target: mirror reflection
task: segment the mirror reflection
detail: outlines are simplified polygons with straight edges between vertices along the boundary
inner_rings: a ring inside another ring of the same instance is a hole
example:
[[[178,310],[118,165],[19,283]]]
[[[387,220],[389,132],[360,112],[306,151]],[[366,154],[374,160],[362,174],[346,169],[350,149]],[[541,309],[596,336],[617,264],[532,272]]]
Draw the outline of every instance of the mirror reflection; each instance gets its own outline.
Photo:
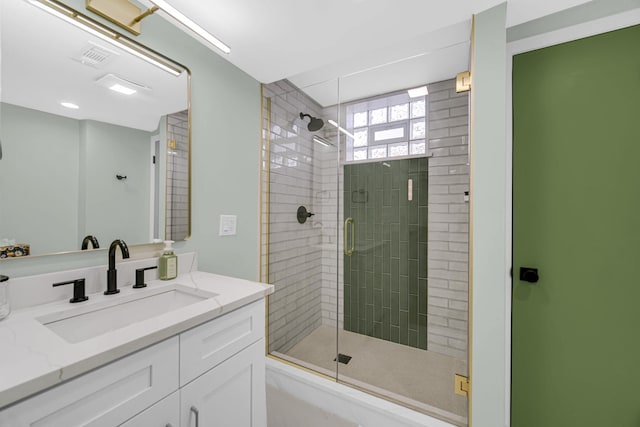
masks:
[[[117,238],[123,239],[129,244],[141,244],[163,239],[182,240],[189,236],[189,75],[187,69],[162,58],[174,71],[168,72],[136,56],[25,1],[3,2],[0,40],[1,44],[0,138],[3,156],[0,160],[0,258],[81,250],[84,237],[93,236],[101,249]],[[85,245],[89,250],[95,245],[93,241]]]

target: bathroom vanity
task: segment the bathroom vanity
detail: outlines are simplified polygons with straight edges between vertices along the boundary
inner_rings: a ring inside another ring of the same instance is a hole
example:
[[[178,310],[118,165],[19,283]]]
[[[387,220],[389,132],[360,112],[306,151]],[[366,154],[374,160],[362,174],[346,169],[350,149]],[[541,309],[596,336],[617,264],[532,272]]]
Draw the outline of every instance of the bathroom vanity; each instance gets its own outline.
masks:
[[[273,286],[193,270],[169,281],[148,280],[146,288],[134,289],[126,278],[118,295],[105,295],[101,292],[89,292],[89,301],[71,305],[68,298],[16,309],[0,326],[0,426],[108,426],[175,427],[221,425],[266,427],[265,383],[265,297],[272,292]],[[43,274],[11,284],[25,295],[40,282],[47,291],[50,282],[61,278]],[[144,267],[155,259],[119,264],[119,273],[125,277],[138,266]],[[82,271],[87,276],[104,276],[104,267],[98,271]],[[55,273],[75,278],[81,271]]]

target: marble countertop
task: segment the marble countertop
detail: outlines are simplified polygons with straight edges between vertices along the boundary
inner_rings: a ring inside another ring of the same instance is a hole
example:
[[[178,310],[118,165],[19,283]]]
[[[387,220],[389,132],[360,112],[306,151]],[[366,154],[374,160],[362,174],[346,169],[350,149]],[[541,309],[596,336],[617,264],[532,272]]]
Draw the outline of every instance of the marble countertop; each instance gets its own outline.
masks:
[[[101,293],[91,294],[88,301],[71,305],[67,299],[13,311],[10,316],[0,322],[0,409],[31,395],[82,374],[248,304],[261,299],[273,292],[273,286],[255,282],[198,271],[181,274],[175,279],[167,281],[153,280],[147,281],[148,287],[134,290],[131,286],[121,287],[120,294],[107,296]],[[179,285],[217,294],[212,297],[93,337],[76,343],[69,343],[41,323],[38,319],[55,316],[56,313],[65,312],[65,317],[72,315],[74,310],[80,313],[118,301],[124,302],[138,296],[149,295],[174,288]]]

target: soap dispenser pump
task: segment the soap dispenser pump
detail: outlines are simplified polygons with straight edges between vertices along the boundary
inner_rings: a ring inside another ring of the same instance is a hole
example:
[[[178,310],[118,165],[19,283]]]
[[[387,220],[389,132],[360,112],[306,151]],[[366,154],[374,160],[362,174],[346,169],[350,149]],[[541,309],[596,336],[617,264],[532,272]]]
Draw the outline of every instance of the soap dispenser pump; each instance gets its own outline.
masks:
[[[159,259],[159,263],[158,267],[159,271],[159,278],[162,280],[168,280],[173,279],[177,277],[177,272],[178,268],[177,261],[177,257],[174,252],[172,245],[174,241],[168,240],[164,242],[165,246],[162,254]]]

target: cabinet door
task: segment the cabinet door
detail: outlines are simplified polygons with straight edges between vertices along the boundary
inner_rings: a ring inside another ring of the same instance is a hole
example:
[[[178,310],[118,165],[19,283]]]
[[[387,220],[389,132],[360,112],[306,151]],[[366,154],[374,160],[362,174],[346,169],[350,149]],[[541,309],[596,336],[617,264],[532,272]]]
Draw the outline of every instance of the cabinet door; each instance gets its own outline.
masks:
[[[123,424],[119,427],[179,427],[179,420],[180,400],[179,391],[176,391],[162,400]]]
[[[264,348],[264,340],[262,339],[212,369],[185,387],[181,389],[181,427],[266,427],[265,363]]]
[[[5,427],[111,427],[119,425],[176,390],[178,386],[178,338],[174,337],[71,380],[12,406],[0,412],[0,426]]]

